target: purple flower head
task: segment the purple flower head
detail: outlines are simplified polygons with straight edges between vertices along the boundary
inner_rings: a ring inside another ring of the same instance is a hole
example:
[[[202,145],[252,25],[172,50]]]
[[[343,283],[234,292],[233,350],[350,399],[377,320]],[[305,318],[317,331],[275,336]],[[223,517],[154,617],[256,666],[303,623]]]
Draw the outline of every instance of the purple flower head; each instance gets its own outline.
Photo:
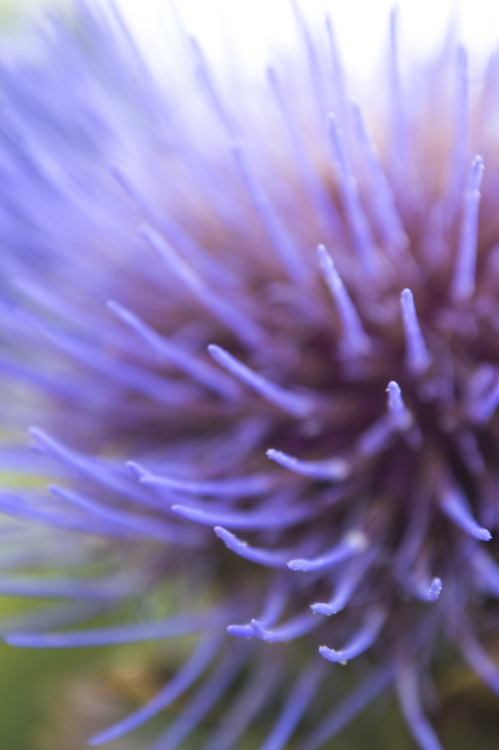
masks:
[[[30,613],[17,627],[2,625],[8,644],[46,648],[129,643],[194,635],[196,644],[182,667],[148,703],[90,740],[96,746],[137,728],[182,696],[186,706],[150,750],[174,750],[214,709],[223,718],[205,742],[204,750],[232,750],[254,722],[268,728],[260,750],[279,750],[290,743],[307,750],[321,747],[383,690],[395,691],[410,730],[422,750],[441,748],[427,714],[430,682],[442,650],[454,649],[493,691],[499,692],[499,671],[485,648],[498,614],[497,408],[499,404],[498,238],[499,152],[496,145],[498,62],[493,56],[479,87],[470,89],[466,50],[450,47],[402,80],[399,72],[395,13],[392,19],[385,106],[377,108],[375,140],[358,105],[351,103],[329,20],[322,37],[313,40],[297,10],[298,56],[269,69],[266,82],[235,89],[217,77],[197,44],[178,31],[181,69],[153,76],[120,20],[80,7],[74,25],[55,19],[45,26],[32,54],[2,65],[1,183],[0,228],[4,266],[1,309],[4,442],[0,458],[15,478],[0,494],[0,511],[5,514],[0,593],[62,599],[62,605]],[[83,622],[145,594],[151,599],[150,616],[99,627]],[[339,697],[341,664],[350,663],[356,687]],[[20,449],[19,429],[32,422],[33,454]]]

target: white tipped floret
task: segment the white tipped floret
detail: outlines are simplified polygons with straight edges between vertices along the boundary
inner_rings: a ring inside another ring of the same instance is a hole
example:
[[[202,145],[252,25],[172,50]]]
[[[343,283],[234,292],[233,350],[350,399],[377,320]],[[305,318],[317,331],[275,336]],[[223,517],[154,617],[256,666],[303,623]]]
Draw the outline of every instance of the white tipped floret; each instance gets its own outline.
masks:
[[[318,245],[318,253],[321,270],[337,308],[342,323],[342,340],[340,345],[344,353],[350,356],[356,356],[366,354],[370,349],[371,345],[358,313],[347,291],[331,257],[323,245]]]
[[[427,370],[430,364],[430,358],[420,327],[416,311],[413,294],[411,290],[407,288],[401,292],[401,309],[406,341],[406,362],[408,370],[415,375],[421,374]]]
[[[480,191],[484,168],[484,162],[481,156],[475,156],[471,168],[465,194],[461,228],[456,265],[452,287],[452,294],[454,301],[461,302],[471,297],[475,288],[475,283],[478,231],[478,217],[480,198]]]
[[[400,387],[396,381],[390,381],[387,388],[388,398],[388,411],[392,422],[395,429],[402,431],[407,430],[411,425],[413,421],[410,413],[407,409],[404,403]]]

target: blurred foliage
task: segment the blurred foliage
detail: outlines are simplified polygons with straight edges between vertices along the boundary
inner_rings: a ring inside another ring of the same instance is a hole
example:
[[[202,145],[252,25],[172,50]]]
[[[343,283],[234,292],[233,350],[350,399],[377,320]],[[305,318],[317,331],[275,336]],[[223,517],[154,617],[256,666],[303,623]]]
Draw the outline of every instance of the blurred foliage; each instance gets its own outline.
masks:
[[[24,20],[37,15],[46,8],[52,8],[55,6],[60,6],[68,0],[0,0],[0,24],[4,33],[7,32]]]
[[[87,651],[58,652],[15,649],[0,643],[0,703],[2,707],[0,723],[0,747],[6,750],[39,750],[39,744],[36,737],[38,728],[42,725],[51,702],[60,700],[60,696],[54,688],[59,681],[69,679],[93,661],[96,665],[103,656],[103,652]],[[24,605],[20,601],[0,598],[0,616],[4,617],[16,613]]]
[[[186,643],[173,642],[102,648],[55,651],[20,650],[0,646],[0,704],[3,710],[0,725],[0,747],[9,750],[85,750],[89,736],[116,721],[148,700],[171,676],[185,656]],[[436,683],[443,702],[434,712],[432,718],[446,750],[467,750],[474,746],[483,750],[497,750],[498,700],[462,666],[448,662]],[[386,695],[381,697],[335,739],[324,750],[357,750],[368,746],[370,750],[415,750],[393,696]],[[178,700],[162,715],[142,729],[105,746],[106,750],[144,750],[170,720],[174,720],[183,709],[183,700]],[[192,739],[182,744],[182,750],[199,750],[210,733],[213,723],[223,718],[216,714],[203,723]],[[258,750],[267,729],[257,723],[237,750]],[[104,620],[109,623],[115,617],[105,616]],[[5,614],[6,607],[4,602],[0,614]],[[291,743],[286,750],[294,750]]]
[[[57,694],[57,687],[91,663],[99,664],[103,657],[103,652],[78,651],[66,652],[37,651],[14,649],[0,642],[0,705],[2,706],[0,724],[0,748],[7,750],[41,750],[38,734],[39,728],[43,725],[51,703],[60,700],[61,696]],[[0,0],[0,27],[4,35],[9,35],[23,22],[27,22],[44,7],[48,7],[46,0]],[[0,617],[11,615],[24,608],[21,601],[0,597]],[[51,0],[50,7],[55,5]]]

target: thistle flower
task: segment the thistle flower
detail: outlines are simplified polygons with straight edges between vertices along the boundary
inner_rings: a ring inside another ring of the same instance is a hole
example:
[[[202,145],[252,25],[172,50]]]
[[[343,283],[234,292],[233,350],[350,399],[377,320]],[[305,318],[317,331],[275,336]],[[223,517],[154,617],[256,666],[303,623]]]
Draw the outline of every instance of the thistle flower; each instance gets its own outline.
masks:
[[[395,690],[409,728],[422,750],[442,747],[426,715],[432,677],[443,644],[450,644],[492,690],[499,693],[499,672],[483,645],[496,622],[499,573],[493,536],[498,527],[496,447],[498,426],[497,285],[497,59],[493,56],[479,89],[469,89],[466,51],[450,47],[402,81],[399,71],[395,14],[392,18],[386,108],[377,108],[375,141],[359,105],[351,105],[329,20],[323,39],[313,39],[296,11],[302,47],[297,59],[269,69],[266,84],[235,91],[215,75],[196,43],[184,38],[184,70],[160,79],[152,74],[122,24],[81,5],[75,25],[53,18],[34,54],[2,66],[1,215],[4,272],[2,312],[5,435],[2,456],[20,486],[29,475],[50,477],[50,487],[6,487],[0,495],[5,545],[1,564],[26,571],[0,577],[2,592],[68,600],[63,606],[30,613],[4,637],[13,646],[49,648],[129,643],[195,635],[193,651],[176,675],[143,707],[91,739],[97,745],[138,727],[182,695],[187,707],[152,747],[177,748],[218,703],[223,716],[204,746],[207,750],[235,748],[252,722],[267,723],[276,695],[280,703],[261,750],[277,750],[293,739],[308,750],[322,746],[383,690]],[[147,592],[150,619],[63,630]],[[328,701],[345,663],[358,684],[334,704]],[[18,430],[30,420],[35,455],[18,448]]]

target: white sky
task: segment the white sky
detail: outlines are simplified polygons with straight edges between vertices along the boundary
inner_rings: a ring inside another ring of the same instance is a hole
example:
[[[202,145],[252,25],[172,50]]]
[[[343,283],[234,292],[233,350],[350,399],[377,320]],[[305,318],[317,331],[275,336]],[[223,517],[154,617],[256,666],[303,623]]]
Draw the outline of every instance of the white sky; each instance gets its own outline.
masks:
[[[229,36],[236,40],[238,56],[260,66],[270,43],[285,45],[293,35],[294,29],[289,0],[173,0],[186,26],[202,43],[210,59],[223,58],[226,47],[224,40]],[[442,37],[450,17],[453,12],[459,28],[459,37],[476,57],[480,57],[499,41],[499,0],[399,0],[397,4],[400,10],[401,38],[405,50],[423,50],[434,47]],[[352,72],[366,72],[379,56],[386,42],[388,13],[394,4],[393,0],[299,0],[301,7],[306,8],[307,16],[321,18],[327,9],[335,24],[337,36],[344,61]],[[133,20],[134,28],[140,27],[151,49],[162,45],[161,25],[157,23],[158,5],[164,8],[170,4],[167,0],[118,0]]]

